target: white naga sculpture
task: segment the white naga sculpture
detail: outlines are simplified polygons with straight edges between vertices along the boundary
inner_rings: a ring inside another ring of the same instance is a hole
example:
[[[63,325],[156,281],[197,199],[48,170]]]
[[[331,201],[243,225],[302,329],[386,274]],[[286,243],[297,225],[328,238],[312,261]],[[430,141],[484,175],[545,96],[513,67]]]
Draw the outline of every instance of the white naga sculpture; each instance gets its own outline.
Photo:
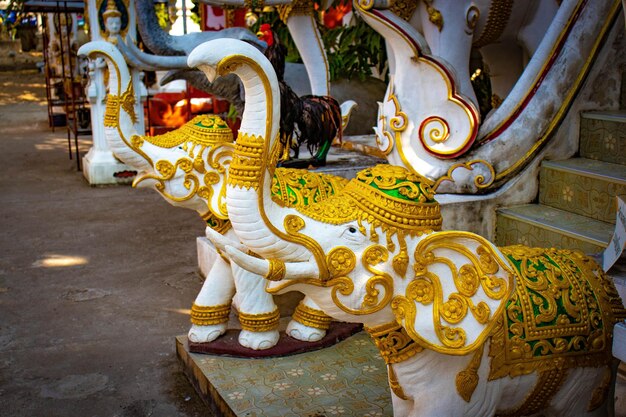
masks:
[[[278,84],[270,64],[259,51],[248,45],[228,40],[218,40],[197,47],[189,56],[189,65],[201,69],[210,79],[233,72],[240,78],[249,97],[229,170],[226,204],[238,242],[209,231],[211,238],[234,262],[268,279],[268,292],[296,290],[306,293],[328,314],[340,320],[364,323],[387,363],[395,416],[456,416],[533,415],[540,411],[547,416],[600,416],[606,414],[606,399],[611,379],[611,347],[613,323],[626,317],[626,313],[613,285],[595,262],[578,252],[516,246],[499,249],[481,236],[461,231],[440,231],[442,220],[430,180],[401,167],[386,165],[365,169],[331,197],[318,203],[287,206],[277,192],[275,165],[282,150],[277,140],[279,113]],[[289,173],[295,180],[303,171]],[[260,257],[247,255],[250,250]]]
[[[386,96],[380,107],[377,140],[381,151],[386,154],[389,161],[439,182],[438,192],[465,194],[488,193],[503,185],[531,163],[550,141],[576,95],[599,49],[598,41],[611,27],[612,17],[619,12],[620,1],[592,2],[572,0],[532,2],[492,1],[469,2],[463,1],[425,0],[419,2],[363,0],[354,2],[355,9],[371,27],[386,39],[390,58],[390,80]],[[504,101],[481,121],[468,69],[471,46],[479,47],[485,61],[490,67],[494,90]],[[513,60],[511,53],[501,54],[503,48],[510,48],[509,52],[521,48],[503,41],[512,37],[519,39],[529,59],[525,67],[521,55]],[[429,80],[419,84],[414,80]]]
[[[154,187],[170,204],[196,210],[207,223],[208,228],[235,238],[229,222],[225,199],[226,180],[234,146],[230,129],[219,117],[206,115],[195,118],[177,130],[153,137],[143,135],[137,132],[133,124],[137,116],[134,109],[134,95],[127,67],[122,56],[114,45],[102,41],[95,41],[82,46],[78,53],[94,58],[105,58],[109,69],[109,92],[104,122],[106,136],[112,152],[127,165],[140,171],[133,185]],[[234,263],[231,267],[222,255],[217,257],[192,307],[191,318],[193,323],[188,335],[190,341],[201,343],[213,341],[226,331],[232,300],[237,308],[242,329],[239,336],[240,345],[254,349],[267,349],[273,347],[279,340],[278,324],[280,315],[271,295],[264,291],[264,280],[240,268]],[[318,341],[324,337],[331,321],[310,299],[305,299],[298,306],[286,331],[290,336],[303,341]],[[277,176],[277,180],[285,183],[291,194],[283,197],[288,203],[291,198],[299,201],[298,197],[314,200],[326,198],[345,183],[344,179],[321,174],[310,174],[308,183],[299,190],[296,183],[290,184],[291,178]]]

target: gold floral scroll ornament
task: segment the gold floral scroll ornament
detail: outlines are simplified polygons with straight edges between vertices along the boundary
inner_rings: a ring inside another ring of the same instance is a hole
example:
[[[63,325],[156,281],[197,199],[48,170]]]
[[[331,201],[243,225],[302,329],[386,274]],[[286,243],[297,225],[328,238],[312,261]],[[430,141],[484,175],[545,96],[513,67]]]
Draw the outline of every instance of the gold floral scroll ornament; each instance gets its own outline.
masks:
[[[423,346],[442,354],[464,355],[473,351],[483,344],[496,324],[498,318],[513,287],[514,277],[509,265],[502,259],[495,248],[485,239],[472,233],[447,231],[427,235],[416,244],[414,256],[414,279],[406,286],[405,294],[395,296],[391,304],[398,323],[403,324],[410,336]],[[470,321],[474,322],[471,333],[463,326]],[[427,317],[432,317],[432,322],[427,321]]]

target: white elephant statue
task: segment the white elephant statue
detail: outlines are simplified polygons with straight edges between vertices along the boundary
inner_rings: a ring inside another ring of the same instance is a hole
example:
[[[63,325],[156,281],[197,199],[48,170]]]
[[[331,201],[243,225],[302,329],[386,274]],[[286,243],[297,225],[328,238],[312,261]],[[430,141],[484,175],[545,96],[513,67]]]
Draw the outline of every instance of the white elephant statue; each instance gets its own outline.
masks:
[[[231,72],[239,76],[251,100],[247,104],[230,168],[226,202],[238,242],[210,231],[211,240],[235,262],[268,280],[267,291],[274,293],[292,290],[304,291],[331,317],[365,324],[387,364],[395,416],[479,416],[534,415],[541,411],[546,416],[604,416],[611,377],[613,324],[626,316],[626,312],[613,285],[597,264],[579,252],[518,246],[499,248],[480,236],[463,231],[440,231],[442,220],[430,180],[400,167],[385,164],[364,170],[333,196],[316,204],[287,206],[273,197],[275,164],[281,151],[276,139],[279,102],[276,78],[268,61],[254,47],[221,39],[199,46],[189,55],[189,65],[200,69],[211,79]],[[249,256],[248,249],[261,257]]]
[[[236,239],[230,226],[226,205],[226,180],[234,146],[230,129],[219,117],[210,115],[198,116],[177,130],[153,137],[141,135],[135,128],[134,97],[127,67],[122,56],[115,46],[103,41],[95,41],[84,45],[78,52],[82,55],[105,58],[109,69],[109,92],[104,120],[106,138],[113,153],[126,164],[140,172],[132,185],[154,187],[171,205],[196,210],[207,223],[208,228]],[[219,253],[192,307],[191,316],[192,325],[188,335],[190,341],[200,343],[213,341],[226,331],[232,300],[235,305],[242,328],[239,337],[239,344],[252,349],[269,349],[279,341],[278,323],[280,315],[271,295],[264,291],[264,279],[239,268],[236,264],[229,265],[228,258]],[[276,177],[277,188],[276,195],[288,205],[327,198],[345,183],[345,179],[323,174],[307,174],[306,181],[301,184],[278,170]],[[298,305],[286,331],[288,335],[306,342],[318,341],[324,337],[331,321],[310,299],[306,298]]]

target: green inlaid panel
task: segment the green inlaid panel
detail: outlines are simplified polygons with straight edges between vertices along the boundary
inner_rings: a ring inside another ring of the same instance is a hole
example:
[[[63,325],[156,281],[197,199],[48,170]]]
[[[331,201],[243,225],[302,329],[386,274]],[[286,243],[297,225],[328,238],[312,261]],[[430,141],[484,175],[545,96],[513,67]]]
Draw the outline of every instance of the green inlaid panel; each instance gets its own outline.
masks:
[[[616,207],[616,195],[626,200],[626,166],[607,163],[588,159],[578,158],[565,161],[545,163],[541,167],[540,178],[539,203],[605,222],[615,223]]]
[[[615,120],[604,120],[599,117],[595,118],[584,116],[581,118],[580,135],[580,154],[582,157],[620,164],[626,165],[626,123]]]
[[[248,359],[211,355],[187,353],[195,368],[193,372],[201,372],[207,379],[221,398],[221,404],[229,409],[228,415],[256,417],[313,417],[326,416],[391,417],[393,413],[385,363],[368,335],[362,332],[326,349],[286,357],[262,359]]]

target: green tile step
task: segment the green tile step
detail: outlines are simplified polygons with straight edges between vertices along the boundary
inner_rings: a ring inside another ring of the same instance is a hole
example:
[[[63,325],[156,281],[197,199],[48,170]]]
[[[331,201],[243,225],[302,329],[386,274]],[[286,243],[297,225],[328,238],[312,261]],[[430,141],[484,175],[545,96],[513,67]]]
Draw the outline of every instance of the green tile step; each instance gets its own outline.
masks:
[[[626,165],[626,110],[619,110],[617,111],[591,112],[585,112],[581,114],[580,135],[580,144],[579,146],[580,156],[591,159],[595,159],[618,164]]]
[[[626,165],[622,165],[584,158],[573,158],[562,161],[544,161],[541,166],[540,177],[539,203],[609,223],[615,223],[615,219],[617,203],[615,197],[619,196],[626,201]]]
[[[328,348],[295,355],[263,359],[237,358],[220,355],[189,353],[187,336],[177,336],[176,341],[177,355],[183,370],[211,411],[211,415],[233,417],[319,417],[323,416],[360,417],[391,417],[393,413],[385,363],[370,337],[363,331]]]
[[[537,247],[552,247],[568,249],[578,249],[588,254],[598,253],[604,250],[612,236],[615,225],[547,206],[535,204],[528,204],[497,209],[496,232],[496,243],[500,246],[519,244]]]

